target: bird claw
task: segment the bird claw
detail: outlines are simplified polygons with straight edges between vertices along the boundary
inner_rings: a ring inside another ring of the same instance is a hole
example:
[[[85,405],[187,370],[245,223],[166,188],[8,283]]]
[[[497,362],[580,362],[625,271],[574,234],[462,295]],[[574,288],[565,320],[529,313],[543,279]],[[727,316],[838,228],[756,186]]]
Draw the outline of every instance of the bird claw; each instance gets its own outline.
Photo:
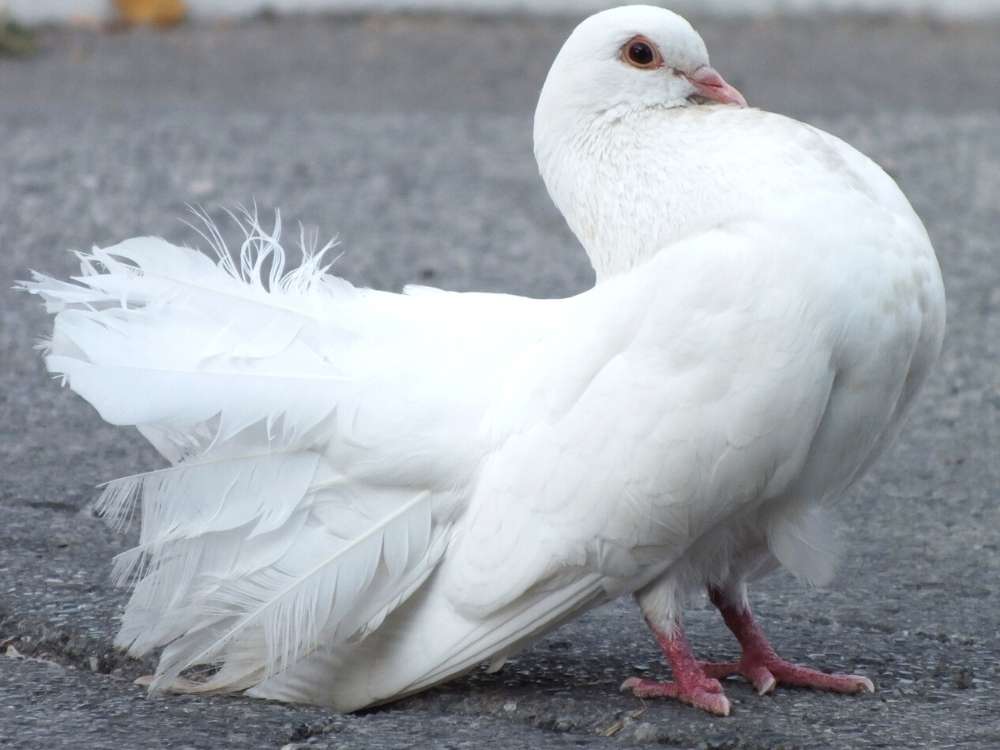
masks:
[[[767,667],[762,666],[748,671],[748,677],[756,692],[761,696],[773,693],[777,686],[778,682],[775,677]]]

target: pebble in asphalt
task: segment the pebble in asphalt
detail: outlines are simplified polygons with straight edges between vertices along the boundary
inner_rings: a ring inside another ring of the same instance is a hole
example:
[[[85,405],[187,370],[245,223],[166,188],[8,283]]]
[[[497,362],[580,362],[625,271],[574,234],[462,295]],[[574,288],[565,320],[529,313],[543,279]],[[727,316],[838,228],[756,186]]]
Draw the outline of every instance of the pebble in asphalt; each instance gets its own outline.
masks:
[[[61,276],[74,270],[66,250],[149,232],[192,242],[198,239],[178,221],[190,201],[216,207],[253,199],[341,236],[346,251],[337,271],[354,282],[390,289],[414,280],[455,289],[501,290],[543,296],[572,294],[593,282],[585,260],[543,191],[530,152],[531,111],[547,67],[574,19],[361,17],[303,18],[110,34],[55,30],[42,33],[40,54],[26,60],[0,60],[0,249],[0,504],[0,747],[65,747],[596,747],[654,743],[676,748],[1000,747],[1000,722],[992,704],[1000,679],[1000,553],[998,501],[1000,278],[995,236],[1000,219],[1000,108],[996,94],[1000,24],[967,26],[879,18],[700,22],[716,66],[756,104],[816,123],[864,149],[898,178],[926,222],[940,254],[949,294],[949,332],[943,357],[899,443],[840,505],[845,552],[837,582],[820,592],[777,574],[752,591],[756,608],[786,657],[871,676],[879,686],[875,696],[852,698],[788,689],[760,699],[742,682],[727,685],[735,713],[723,721],[671,702],[644,703],[616,691],[623,676],[664,673],[655,645],[628,600],[599,609],[549,636],[492,676],[480,672],[420,696],[356,716],[232,697],[147,699],[130,681],[151,667],[115,654],[110,644],[124,595],[108,582],[109,558],[127,545],[85,510],[99,481],[160,465],[136,433],[108,428],[87,405],[49,381],[31,344],[47,330],[38,302],[8,290],[33,267]],[[694,608],[688,616],[688,632],[704,657],[732,656],[735,646],[712,611]]]

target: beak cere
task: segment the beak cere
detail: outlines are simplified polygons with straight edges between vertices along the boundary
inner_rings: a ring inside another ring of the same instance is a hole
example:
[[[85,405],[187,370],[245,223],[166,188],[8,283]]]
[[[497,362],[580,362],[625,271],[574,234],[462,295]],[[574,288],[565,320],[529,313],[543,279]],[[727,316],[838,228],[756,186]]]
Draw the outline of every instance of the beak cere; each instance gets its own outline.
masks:
[[[747,101],[737,89],[726,82],[714,68],[706,65],[689,74],[683,74],[695,88],[698,96],[724,104],[735,104],[741,107],[748,107]]]

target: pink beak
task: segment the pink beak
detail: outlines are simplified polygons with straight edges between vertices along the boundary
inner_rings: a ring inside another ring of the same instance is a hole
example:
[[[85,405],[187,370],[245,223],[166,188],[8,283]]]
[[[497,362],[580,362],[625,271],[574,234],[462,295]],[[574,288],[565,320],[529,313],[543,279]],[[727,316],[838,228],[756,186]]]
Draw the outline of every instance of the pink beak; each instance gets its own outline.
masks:
[[[691,74],[684,74],[695,88],[698,95],[707,99],[725,104],[735,104],[742,107],[748,107],[746,99],[736,88],[727,83],[717,71],[711,67],[706,65],[699,68]]]

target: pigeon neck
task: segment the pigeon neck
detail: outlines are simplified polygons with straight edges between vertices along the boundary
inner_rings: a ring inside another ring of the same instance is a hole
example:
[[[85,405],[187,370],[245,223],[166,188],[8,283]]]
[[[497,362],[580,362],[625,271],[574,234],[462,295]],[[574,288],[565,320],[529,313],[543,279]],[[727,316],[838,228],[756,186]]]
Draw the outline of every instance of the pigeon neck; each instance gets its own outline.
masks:
[[[598,281],[623,273],[645,262],[678,238],[726,218],[728,177],[718,159],[706,158],[706,153],[718,153],[725,145],[705,143],[705,118],[715,113],[724,115],[716,107],[653,109],[625,115],[606,113],[586,121],[536,116],[535,153],[541,174],[551,198],[588,254]]]

